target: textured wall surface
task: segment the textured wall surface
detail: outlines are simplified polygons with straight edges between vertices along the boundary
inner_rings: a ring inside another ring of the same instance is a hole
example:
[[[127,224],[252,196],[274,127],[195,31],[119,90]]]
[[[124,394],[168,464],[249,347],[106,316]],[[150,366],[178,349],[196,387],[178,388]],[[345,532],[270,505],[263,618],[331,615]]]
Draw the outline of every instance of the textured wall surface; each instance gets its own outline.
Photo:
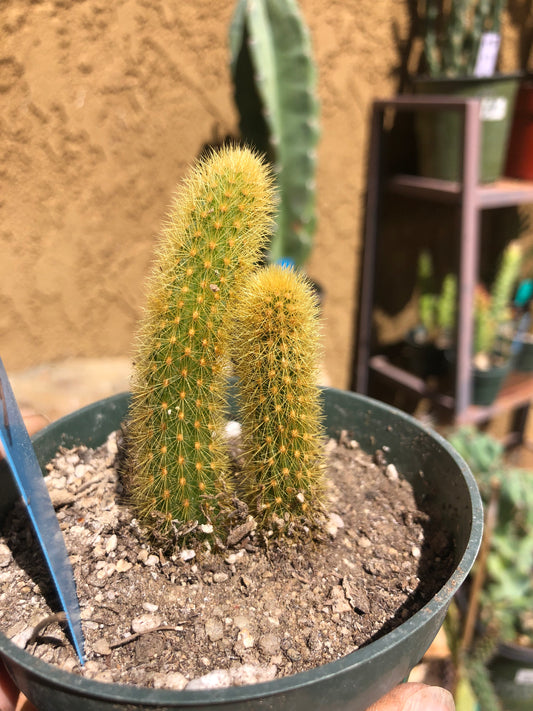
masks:
[[[228,67],[227,32],[234,2],[219,0],[4,0],[0,9],[0,354],[11,371],[70,356],[128,355],[143,296],[143,287],[153,248],[175,186],[204,143],[238,131]],[[319,226],[308,272],[325,287],[326,367],[333,385],[344,386],[348,383],[366,171],[369,105],[374,97],[390,95],[397,88],[392,69],[400,63],[394,40],[393,23],[405,28],[407,16],[404,0],[301,0],[301,8],[310,26],[318,65],[322,111],[318,185]]]

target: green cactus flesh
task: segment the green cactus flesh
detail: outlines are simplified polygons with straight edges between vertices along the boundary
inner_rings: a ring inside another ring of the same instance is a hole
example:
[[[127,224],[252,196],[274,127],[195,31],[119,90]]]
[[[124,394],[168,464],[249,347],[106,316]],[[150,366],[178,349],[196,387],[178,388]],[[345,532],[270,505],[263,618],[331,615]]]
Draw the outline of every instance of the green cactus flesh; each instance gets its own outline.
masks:
[[[474,354],[484,353],[490,354],[493,349],[497,331],[495,322],[490,312],[490,298],[484,290],[478,289],[475,294],[474,325]]]
[[[504,4],[503,0],[455,0],[445,3],[440,0],[426,0],[424,50],[427,66],[430,76],[439,77],[473,76],[482,36],[485,32],[499,32]]]
[[[272,266],[256,273],[245,289],[236,337],[235,357],[241,392],[240,403],[246,464],[242,483],[244,494],[260,524],[277,530],[282,534],[299,523],[312,526],[319,523],[323,513],[325,488],[320,396],[317,384],[318,363],[318,305],[313,291],[305,277],[290,269],[279,266]]]
[[[455,275],[450,273],[445,276],[443,282],[440,296],[438,300],[437,309],[437,324],[439,329],[450,335],[454,327],[457,296],[457,280]]]
[[[295,0],[238,0],[229,33],[232,75],[235,88],[235,98],[241,119],[240,127],[243,140],[266,152],[273,165],[279,190],[280,202],[276,221],[277,227],[270,245],[269,255],[272,262],[289,257],[298,266],[304,263],[310,251],[316,226],[316,148],[319,136],[319,108],[315,65],[313,61],[310,34]]]
[[[197,164],[186,181],[174,204],[161,243],[149,287],[148,302],[139,332],[132,387],[132,401],[127,432],[129,457],[127,482],[131,497],[140,518],[156,530],[164,532],[172,521],[208,523],[218,506],[217,497],[228,488],[228,462],[222,440],[230,331],[229,320],[239,288],[255,267],[265,242],[265,233],[271,221],[273,189],[269,172],[253,152],[247,149],[227,148]]]
[[[494,320],[499,324],[503,323],[509,316],[509,309],[517,279],[519,274],[522,258],[522,249],[518,242],[513,242],[509,243],[503,253],[502,258],[491,292],[491,314]]]
[[[419,298],[419,316],[421,325],[423,326],[427,336],[430,337],[433,333],[435,326],[435,319],[436,295],[427,293],[425,294],[421,294]]]

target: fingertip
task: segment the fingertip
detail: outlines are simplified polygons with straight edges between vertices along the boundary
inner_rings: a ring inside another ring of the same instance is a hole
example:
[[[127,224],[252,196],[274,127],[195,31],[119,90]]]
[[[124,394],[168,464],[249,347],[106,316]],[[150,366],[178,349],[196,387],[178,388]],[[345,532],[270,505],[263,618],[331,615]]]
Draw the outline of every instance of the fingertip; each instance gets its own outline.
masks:
[[[455,711],[455,706],[452,694],[444,688],[433,686],[427,686],[417,690],[409,697],[402,711]]]
[[[9,711],[15,708],[19,694],[19,692],[1,661],[0,662],[0,709],[3,711]]]
[[[455,706],[452,695],[446,690],[442,688],[416,682],[401,684],[393,689],[377,702],[367,709],[367,711],[455,711]]]

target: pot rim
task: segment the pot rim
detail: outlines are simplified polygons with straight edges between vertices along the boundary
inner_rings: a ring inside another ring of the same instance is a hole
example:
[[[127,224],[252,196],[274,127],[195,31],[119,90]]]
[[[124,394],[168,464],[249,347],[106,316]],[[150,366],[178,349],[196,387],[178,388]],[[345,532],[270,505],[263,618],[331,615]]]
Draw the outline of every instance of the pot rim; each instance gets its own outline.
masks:
[[[495,656],[500,656],[513,661],[533,664],[533,647],[518,644],[509,642],[499,642]]]
[[[77,694],[94,699],[107,699],[112,695],[117,703],[143,704],[156,707],[179,704],[185,708],[213,704],[227,704],[244,700],[280,695],[302,687],[319,683],[340,673],[377,659],[380,655],[401,643],[406,637],[414,634],[427,620],[447,606],[467,576],[477,555],[481,543],[483,524],[483,509],[477,484],[465,461],[448,442],[434,430],[407,414],[387,404],[357,393],[327,387],[321,389],[335,393],[348,394],[371,407],[380,409],[399,418],[423,434],[432,438],[455,462],[460,469],[468,491],[472,517],[469,535],[464,551],[452,574],[441,588],[426,605],[400,625],[373,642],[338,659],[311,669],[270,681],[243,686],[204,690],[184,690],[158,689],[93,680],[60,669],[35,657],[17,646],[0,632],[0,657],[11,658],[30,675],[43,679],[48,685],[52,684],[70,694]],[[45,436],[50,427],[55,429],[71,416],[67,415],[44,428],[32,438],[35,444]],[[82,413],[104,403],[126,397],[127,392],[97,401],[75,412]]]

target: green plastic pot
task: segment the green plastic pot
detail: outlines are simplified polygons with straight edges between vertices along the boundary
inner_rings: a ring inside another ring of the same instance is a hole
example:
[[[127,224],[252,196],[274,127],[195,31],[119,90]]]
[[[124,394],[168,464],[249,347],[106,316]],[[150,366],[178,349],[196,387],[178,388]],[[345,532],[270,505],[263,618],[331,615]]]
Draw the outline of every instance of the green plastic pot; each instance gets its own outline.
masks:
[[[511,362],[507,361],[506,363],[500,366],[495,366],[487,370],[474,369],[472,376],[472,404],[480,406],[488,406],[492,405],[499,393],[505,380],[511,369]]]
[[[411,330],[406,334],[405,341],[406,347],[405,349],[407,362],[410,372],[422,378],[443,376],[447,374],[449,367],[449,362],[446,356],[446,351],[438,347],[432,342],[425,342],[421,343],[417,341],[415,330]]]
[[[494,685],[497,693],[506,711],[531,711],[533,707],[533,648],[509,644],[500,644],[496,653],[489,665],[490,678]]]
[[[499,179],[503,174],[515,102],[520,79],[520,75],[496,75],[492,77],[465,77],[442,79],[437,78],[416,79],[414,83],[416,93],[427,95],[443,95],[468,98],[479,98],[481,102],[481,136],[479,178],[481,182],[491,182]],[[418,146],[419,171],[422,176],[453,181],[461,180],[463,145],[462,119],[458,111],[442,110],[437,112],[421,111],[416,114],[416,126]]]
[[[529,336],[527,341],[522,338],[514,364],[514,368],[518,371],[523,372],[533,372],[533,340],[532,342]]]
[[[326,388],[323,393],[328,434],[334,436],[344,429],[368,452],[387,447],[388,457],[412,483],[421,505],[434,507],[444,527],[453,537],[455,553],[454,569],[446,583],[422,609],[389,633],[341,659],[310,670],[267,683],[205,691],[178,691],[143,688],[98,682],[65,672],[31,656],[0,634],[0,655],[15,682],[40,711],[136,711],[154,709],[169,711],[187,710],[204,711],[362,711],[408,676],[430,645],[441,625],[452,597],[466,577],[475,559],[481,541],[483,514],[478,489],[466,464],[445,440],[409,416],[389,406],[356,394]],[[98,402],[52,424],[34,438],[35,449],[42,467],[60,447],[82,443],[94,447],[102,443],[110,432],[119,427],[127,412],[128,396],[124,394]],[[11,490],[4,492],[0,505],[0,522],[13,504],[16,494]]]

